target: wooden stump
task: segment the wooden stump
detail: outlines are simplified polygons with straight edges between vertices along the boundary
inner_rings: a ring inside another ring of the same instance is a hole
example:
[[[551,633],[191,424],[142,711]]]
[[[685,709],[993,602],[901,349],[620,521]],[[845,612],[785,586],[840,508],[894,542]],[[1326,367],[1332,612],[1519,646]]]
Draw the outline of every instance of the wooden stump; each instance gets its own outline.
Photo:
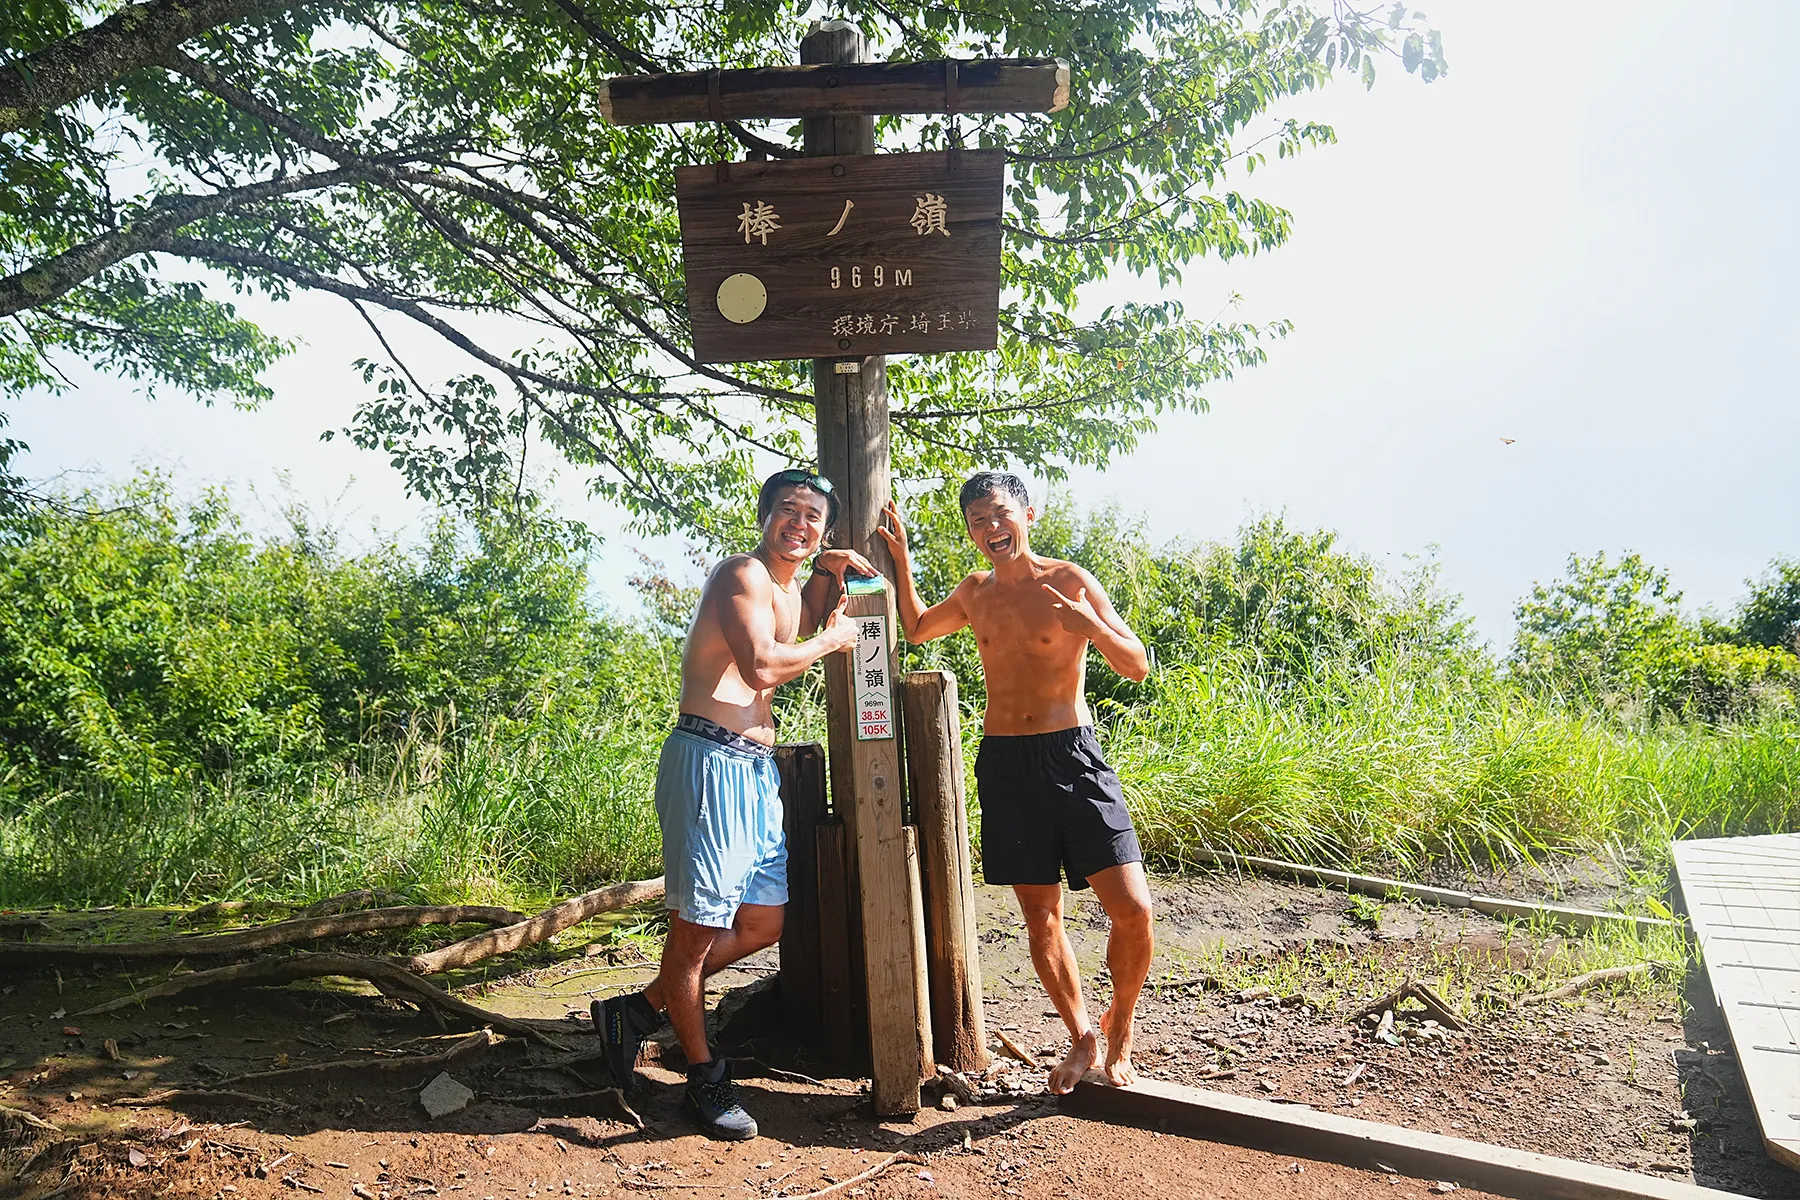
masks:
[[[959,714],[955,677],[947,671],[911,672],[901,680],[900,694],[913,803],[918,822],[932,1036],[937,1062],[957,1071],[981,1071],[988,1065],[974,893],[969,846]]]
[[[815,743],[777,746],[776,760],[780,773],[788,863],[789,894],[780,946],[780,992],[787,1035],[796,1039],[816,1037],[822,1020],[818,874],[815,829],[826,817],[824,748]]]
[[[815,832],[820,962],[819,986],[821,1018],[819,1027],[828,1059],[836,1068],[853,1073],[866,1069],[866,1054],[861,1049],[861,1031],[866,1030],[866,1011],[860,1002],[861,976],[853,950],[853,916],[855,904],[849,874],[847,826],[840,820],[832,819],[817,826]]]

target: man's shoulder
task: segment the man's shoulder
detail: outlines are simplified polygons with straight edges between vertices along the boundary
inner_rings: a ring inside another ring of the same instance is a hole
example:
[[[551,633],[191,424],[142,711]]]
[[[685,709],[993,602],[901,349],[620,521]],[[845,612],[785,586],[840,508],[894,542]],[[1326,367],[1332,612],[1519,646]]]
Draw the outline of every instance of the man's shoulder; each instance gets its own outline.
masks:
[[[714,569],[714,576],[753,574],[769,578],[769,572],[766,564],[754,554],[746,552],[730,555],[720,561]]]
[[[710,590],[722,584],[734,587],[754,586],[770,582],[772,577],[761,559],[750,553],[741,553],[726,557],[715,566],[706,583],[705,590]]]
[[[1058,580],[1078,580],[1085,582],[1092,577],[1085,569],[1075,562],[1038,555],[1036,564],[1039,575],[1046,581],[1054,583]]]

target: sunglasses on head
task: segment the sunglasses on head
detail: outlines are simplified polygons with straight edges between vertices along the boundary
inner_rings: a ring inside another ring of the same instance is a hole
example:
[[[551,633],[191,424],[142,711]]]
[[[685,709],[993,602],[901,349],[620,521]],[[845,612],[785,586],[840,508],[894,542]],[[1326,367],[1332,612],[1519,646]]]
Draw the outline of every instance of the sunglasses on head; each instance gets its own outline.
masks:
[[[831,495],[834,490],[832,483],[821,475],[800,468],[793,468],[780,471],[770,477],[764,486],[779,486],[804,485],[824,495]]]

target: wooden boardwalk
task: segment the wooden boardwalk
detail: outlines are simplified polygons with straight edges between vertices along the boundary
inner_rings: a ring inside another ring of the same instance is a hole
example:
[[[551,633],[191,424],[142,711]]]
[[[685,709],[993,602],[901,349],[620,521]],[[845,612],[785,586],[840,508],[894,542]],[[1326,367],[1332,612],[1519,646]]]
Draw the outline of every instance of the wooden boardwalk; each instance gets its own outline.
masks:
[[[1800,1171],[1800,834],[1677,841],[1672,846],[1678,882],[1716,999],[1724,1015],[1769,1155],[1785,1165]]]

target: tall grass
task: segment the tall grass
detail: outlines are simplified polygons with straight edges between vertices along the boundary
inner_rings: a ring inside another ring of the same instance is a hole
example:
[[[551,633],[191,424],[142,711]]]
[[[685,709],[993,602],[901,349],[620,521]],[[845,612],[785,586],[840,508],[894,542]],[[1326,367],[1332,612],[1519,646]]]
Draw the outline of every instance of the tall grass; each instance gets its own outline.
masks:
[[[1800,829],[1800,722],[1776,715],[1746,725],[1638,724],[1536,698],[1502,682],[1471,680],[1393,652],[1360,662],[1324,660],[1306,678],[1277,687],[1232,660],[1164,669],[1137,705],[1102,705],[1105,749],[1121,775],[1147,855],[1164,870],[1194,863],[1197,849],[1229,849],[1328,864],[1410,871],[1445,857],[1476,865],[1615,846],[1655,870],[1671,839]],[[608,880],[657,874],[661,853],[653,806],[655,758],[675,704],[674,662],[636,658],[629,689],[547,702],[530,719],[423,722],[397,742],[373,742],[353,761],[331,767],[124,788],[93,780],[42,796],[0,795],[0,906],[182,903],[217,897],[311,898],[363,886],[384,886],[428,901],[489,900],[528,905]],[[782,694],[781,729],[790,741],[822,738],[823,704],[816,678]],[[979,739],[979,713],[964,718],[970,755]]]
[[[660,874],[660,839],[653,802],[656,759],[676,706],[674,664],[643,659],[630,694],[564,699],[524,722],[487,719],[460,725],[448,715],[418,725],[398,743],[371,742],[354,761],[330,767],[124,788],[93,780],[40,798],[0,794],[0,907],[184,903],[220,897],[305,900],[363,887],[383,887],[431,902],[486,901],[530,905],[607,881]],[[796,741],[823,738],[822,690],[812,680],[780,698],[780,727]]]
[[[1800,723],[1780,715],[1736,726],[1648,723],[1632,726],[1601,713],[1566,708],[1498,682],[1479,686],[1436,678],[1395,653],[1356,667],[1327,663],[1293,686],[1275,690],[1243,670],[1182,667],[1166,672],[1150,702],[1116,710],[1108,724],[1107,751],[1123,779],[1147,853],[1167,866],[1192,863],[1195,851],[1229,849],[1339,865],[1380,864],[1405,870],[1445,856],[1476,866],[1611,845],[1631,849],[1651,865],[1661,862],[1671,838],[1762,833],[1800,828]]]

